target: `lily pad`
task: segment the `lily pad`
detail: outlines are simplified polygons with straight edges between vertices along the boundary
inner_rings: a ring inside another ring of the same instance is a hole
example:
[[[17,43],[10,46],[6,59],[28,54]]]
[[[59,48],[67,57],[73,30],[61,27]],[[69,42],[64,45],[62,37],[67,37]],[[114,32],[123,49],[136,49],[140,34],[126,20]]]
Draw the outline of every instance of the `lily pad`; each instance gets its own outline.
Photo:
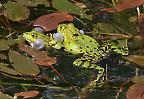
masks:
[[[17,46],[21,49],[20,50],[24,51],[29,55],[33,57],[35,61],[36,60],[46,62],[50,64],[51,66],[51,64],[55,64],[56,62],[56,58],[55,57],[51,57],[47,55],[47,52],[42,51],[44,52],[37,50],[39,49],[34,49],[23,44],[21,44]]]
[[[135,8],[143,4],[144,2],[143,0],[126,0],[128,1],[124,0],[126,1],[122,3],[118,3],[114,8],[106,8],[102,9],[102,11],[113,12],[120,12],[127,9],[134,8]]]
[[[131,49],[138,50],[139,48],[143,48],[144,44],[144,40],[142,36],[137,36],[133,37],[131,40],[130,38],[128,45],[129,43],[129,48]]]
[[[59,23],[67,21],[68,22],[72,22],[74,18],[73,16],[67,13],[52,13],[50,14],[45,15],[38,17],[40,18],[37,18],[33,25],[36,27],[41,27],[42,28],[46,31],[50,31],[56,29]]]
[[[0,71],[13,75],[22,75],[22,74],[11,68],[9,68],[7,64],[1,63],[0,64]]]
[[[7,39],[0,39],[0,50],[5,50],[9,49],[9,45],[14,45],[16,43],[15,40],[11,39],[5,40]]]
[[[88,15],[84,12],[87,12],[80,7],[76,5],[68,0],[60,0],[62,1],[56,0],[52,0],[52,6],[58,10],[62,12],[65,12],[78,15],[82,18],[86,18],[91,20],[92,19],[92,15]]]
[[[144,83],[139,83],[132,85],[128,90],[126,93],[126,95],[127,99],[144,99]]]
[[[128,55],[130,56],[125,56],[124,58],[139,65],[143,67],[144,67],[144,56],[134,55]]]
[[[50,5],[50,3],[46,0],[13,0],[22,5],[28,6],[32,6],[35,7],[39,4],[43,4],[47,7],[51,6]]]
[[[100,23],[100,22],[94,25],[94,30],[92,30],[98,34],[102,34],[105,33],[109,34],[110,33],[118,33],[118,30],[111,25],[107,23]]]
[[[136,76],[132,78],[132,82],[135,83],[144,83],[144,76]]]
[[[0,99],[15,99],[10,96],[6,94],[2,93],[0,93]]]
[[[29,98],[37,96],[39,93],[38,91],[26,91],[28,92],[23,92],[15,93],[15,97],[21,96],[25,98]]]
[[[127,38],[128,39],[132,37],[132,35],[128,34],[130,35],[122,34],[123,32],[118,29],[111,24],[107,23],[98,23],[94,25],[94,30],[92,31],[96,34],[93,35],[98,35],[94,37],[95,39],[100,40],[113,40]]]
[[[30,75],[34,76],[38,74],[40,71],[38,65],[35,64],[32,60],[32,59],[26,57],[21,55],[17,52],[13,51],[9,51],[9,59],[12,64],[13,62],[13,65],[14,69],[21,73],[26,75]]]
[[[23,20],[28,18],[30,13],[29,9],[25,6],[21,5],[18,3],[9,1],[9,2],[3,5],[6,9],[5,8],[5,13],[3,14],[11,20],[14,21],[18,21]]]

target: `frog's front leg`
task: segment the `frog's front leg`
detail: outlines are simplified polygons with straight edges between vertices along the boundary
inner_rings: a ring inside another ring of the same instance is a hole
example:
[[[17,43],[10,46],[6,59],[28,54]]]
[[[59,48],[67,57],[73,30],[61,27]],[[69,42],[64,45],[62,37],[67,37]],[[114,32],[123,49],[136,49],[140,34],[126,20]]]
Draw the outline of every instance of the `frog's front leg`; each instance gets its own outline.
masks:
[[[72,63],[77,66],[81,66],[87,68],[91,68],[97,71],[98,72],[96,77],[95,80],[92,81],[90,85],[89,83],[89,87],[91,87],[89,88],[96,87],[97,84],[100,85],[96,82],[99,82],[102,77],[104,72],[104,68],[103,68],[99,66],[94,63],[91,62],[92,59],[90,57],[84,58],[86,57],[83,57],[79,58]]]

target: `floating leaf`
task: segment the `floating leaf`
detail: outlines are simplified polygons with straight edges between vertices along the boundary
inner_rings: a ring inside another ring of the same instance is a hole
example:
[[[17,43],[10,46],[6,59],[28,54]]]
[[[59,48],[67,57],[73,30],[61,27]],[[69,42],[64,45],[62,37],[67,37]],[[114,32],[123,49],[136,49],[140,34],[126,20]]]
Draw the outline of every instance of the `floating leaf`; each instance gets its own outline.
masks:
[[[56,58],[54,57],[49,57],[47,54],[47,52],[43,52],[38,50],[39,49],[34,49],[25,45],[21,44],[20,44],[17,46],[21,49],[19,50],[25,51],[25,52],[33,57],[34,57],[35,60],[46,62],[51,65],[51,64],[55,64],[56,62]]]
[[[38,17],[40,18],[37,18],[33,25],[36,27],[41,27],[46,31],[50,31],[57,28],[58,24],[62,22],[66,21],[70,22],[73,21],[74,17],[72,15],[65,13],[52,13],[50,14],[45,15]]]
[[[2,93],[0,93],[0,99],[15,99],[10,96],[6,94]]]
[[[144,14],[142,12],[138,17],[138,22],[139,34],[140,35],[144,38]]]
[[[33,62],[39,65],[47,66],[51,66],[53,63],[54,62],[44,61],[38,61],[40,60]]]
[[[144,83],[137,83],[139,84],[135,84],[131,86],[128,90],[126,94],[127,99],[144,99]]]
[[[132,35],[130,35],[118,34],[110,33],[112,34],[108,33],[109,34],[105,33],[101,33],[101,36],[99,37],[94,37],[95,39],[100,40],[114,40],[121,39],[125,38],[128,39],[132,37]],[[105,35],[107,36],[102,36]]]
[[[144,76],[136,76],[132,78],[132,82],[135,83],[144,83]]]
[[[14,97],[22,96],[24,99],[27,98],[29,98],[37,96],[39,93],[38,91],[29,91],[25,92],[15,93],[15,96]]]
[[[3,63],[0,63],[0,71],[13,75],[20,75],[22,74],[13,69],[8,67],[8,65]]]
[[[62,1],[56,0],[52,0],[52,3],[53,7],[62,12],[65,12],[78,15],[82,18],[86,18],[91,20],[92,18],[92,16],[90,15],[88,15],[84,12],[87,12],[81,8],[68,0],[60,0]]]
[[[98,34],[108,33],[106,34],[110,33],[118,33],[118,31],[113,25],[106,23],[100,23],[100,22],[94,25],[94,32],[95,32]]]
[[[11,39],[5,40],[7,39],[0,39],[0,50],[5,50],[9,49],[9,45],[14,45],[16,43],[15,40]]]
[[[102,9],[102,11],[113,12],[120,12],[126,9],[133,8],[135,8],[143,4],[144,2],[144,0],[128,0],[130,1],[126,1],[122,3],[117,4],[116,7],[112,8],[106,8]]]
[[[130,56],[125,56],[124,58],[139,65],[142,66],[144,66],[144,56],[134,55],[128,55]]]
[[[24,56],[22,56],[17,52],[13,51],[9,51],[9,59],[12,64],[13,62],[13,67],[19,72],[23,74],[30,75],[34,76],[38,74],[40,71],[37,65],[35,64],[34,63],[32,60]]]
[[[50,5],[48,1],[46,0],[13,0],[22,5],[28,6],[32,6],[35,7],[39,4],[43,4],[47,7],[51,6]]]
[[[134,49],[142,48],[144,45],[144,40],[142,36],[135,36],[134,38],[130,39],[128,45],[129,43],[129,48]]]
[[[95,23],[95,28],[97,29],[95,29],[97,33],[101,34],[102,33],[112,33],[116,34],[114,33],[122,34],[126,34],[124,35],[128,34],[126,35],[136,34],[137,32],[136,24],[129,22],[129,18],[130,16],[129,15],[124,13],[119,13],[121,14],[115,14],[117,15],[113,16],[113,19],[116,19],[114,20],[112,20],[109,22],[108,23],[100,22],[96,24]]]
[[[21,5],[18,3],[9,1],[9,2],[3,5],[6,9],[5,12],[5,14],[4,15],[8,17],[10,20],[14,21],[18,21],[23,20],[28,18],[30,13],[29,9],[25,6]]]
[[[118,30],[114,25],[106,23],[96,23],[98,24],[94,25],[94,31],[93,29],[94,33],[97,33],[95,34],[99,36],[95,36],[95,39],[102,40],[109,40],[109,39],[113,40],[127,38],[127,39],[132,37],[132,35],[128,34],[130,35],[126,35],[121,33],[123,31]]]

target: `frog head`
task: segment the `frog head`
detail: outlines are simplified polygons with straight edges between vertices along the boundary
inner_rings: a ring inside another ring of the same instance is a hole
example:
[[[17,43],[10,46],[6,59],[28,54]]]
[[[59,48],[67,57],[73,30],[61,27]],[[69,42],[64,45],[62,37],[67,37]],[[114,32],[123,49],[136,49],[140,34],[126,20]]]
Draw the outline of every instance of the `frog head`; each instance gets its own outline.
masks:
[[[27,43],[34,44],[36,42],[41,40],[42,42],[39,43],[44,43],[42,44],[46,47],[49,47],[49,43],[46,43],[50,41],[50,37],[43,34],[37,31],[33,30],[31,32],[27,32],[23,33],[23,38],[27,41],[29,42]]]
[[[73,34],[77,34],[77,35],[79,34],[79,30],[77,28],[76,29],[72,23],[69,24],[59,24],[57,28],[57,33],[46,35],[42,34],[42,33],[35,30],[30,31],[32,32],[27,32],[23,33],[23,35],[24,39],[30,43],[31,44],[37,41],[37,39],[41,39],[43,42],[44,47],[51,47],[49,46],[56,48],[56,49],[60,49],[62,47],[66,47],[62,45],[64,44],[62,43],[69,41],[73,39],[69,38],[73,36]]]

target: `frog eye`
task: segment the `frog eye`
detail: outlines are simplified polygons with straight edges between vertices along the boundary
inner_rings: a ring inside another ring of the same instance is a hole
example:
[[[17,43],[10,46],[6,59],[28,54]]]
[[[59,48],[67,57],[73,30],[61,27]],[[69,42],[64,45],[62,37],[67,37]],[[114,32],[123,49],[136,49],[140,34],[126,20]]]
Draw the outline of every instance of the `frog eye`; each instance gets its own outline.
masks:
[[[78,31],[82,34],[85,34],[84,30],[80,30]]]
[[[44,33],[44,29],[43,29],[40,27],[35,27],[33,30],[37,31],[41,33]]]
[[[43,40],[39,39],[36,39],[34,43],[30,43],[32,47],[39,49],[42,49],[44,47],[44,43]]]
[[[59,33],[55,33],[54,32],[53,37],[57,42],[63,42],[64,38],[65,37],[61,34]]]

